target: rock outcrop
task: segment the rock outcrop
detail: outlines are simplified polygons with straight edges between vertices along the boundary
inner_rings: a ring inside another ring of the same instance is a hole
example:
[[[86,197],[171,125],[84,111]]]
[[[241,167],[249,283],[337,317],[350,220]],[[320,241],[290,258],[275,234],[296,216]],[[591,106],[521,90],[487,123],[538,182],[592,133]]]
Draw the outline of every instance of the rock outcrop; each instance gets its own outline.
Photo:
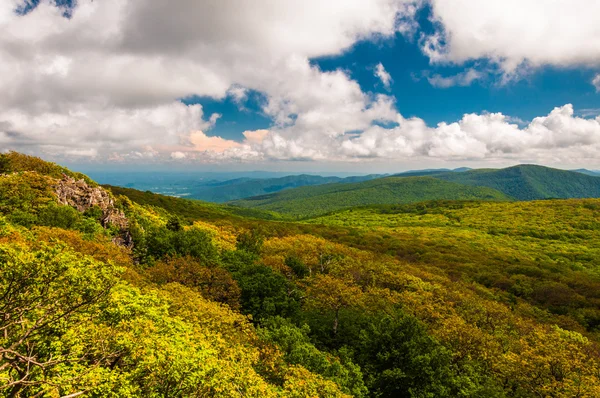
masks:
[[[102,215],[99,221],[104,228],[112,226],[117,227],[121,233],[116,237],[112,240],[117,244],[128,247],[133,247],[132,239],[128,229],[128,219],[122,211],[115,207],[114,200],[110,194],[101,187],[90,187],[83,179],[77,180],[64,174],[63,177],[58,183],[55,188],[55,192],[58,198],[60,204],[72,206],[80,212],[84,212],[94,207],[98,207],[102,211]]]

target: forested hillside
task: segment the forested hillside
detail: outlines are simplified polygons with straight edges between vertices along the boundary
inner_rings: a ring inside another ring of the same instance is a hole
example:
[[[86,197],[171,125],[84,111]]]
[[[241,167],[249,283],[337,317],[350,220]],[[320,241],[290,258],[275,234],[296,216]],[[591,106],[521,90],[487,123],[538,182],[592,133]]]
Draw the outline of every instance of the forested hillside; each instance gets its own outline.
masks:
[[[532,165],[521,165],[499,170],[489,169],[472,170],[461,173],[443,173],[432,176],[444,180],[474,186],[484,186],[498,190],[518,200],[530,200],[556,198],[583,198],[600,197],[600,177],[588,175],[582,173]]]
[[[102,188],[90,180],[50,163],[15,153],[0,155],[0,382],[0,395],[15,397],[113,396],[118,397],[524,397],[600,397],[600,199],[552,200],[528,202],[440,201],[353,208],[294,223],[275,214],[162,196],[128,189]],[[468,195],[490,195],[495,199],[507,199],[495,190],[474,188]],[[416,186],[429,186],[431,178],[398,178]],[[434,179],[436,186],[457,195],[456,184]]]
[[[218,182],[207,184],[190,192],[190,198],[220,203],[248,197],[279,192],[287,189],[308,186],[313,186],[331,183],[347,183],[365,181],[381,176],[373,175],[349,177],[344,178],[336,177],[325,177],[314,175],[304,175],[293,175],[275,178],[257,179],[241,179]]]
[[[406,172],[389,177],[353,184],[330,184],[314,187],[304,187],[280,192],[275,194],[258,196],[232,201],[232,205],[249,208],[273,211],[300,217],[313,216],[346,208],[375,204],[405,204],[437,199],[456,200],[491,200],[495,201],[518,200],[530,200],[560,198],[600,198],[600,178],[578,172],[561,170],[531,165],[522,165],[503,169],[460,169],[452,171],[428,170]]]
[[[301,217],[311,216],[345,208],[375,204],[403,204],[435,199],[470,200],[510,200],[509,197],[496,190],[484,187],[474,187],[440,180],[428,177],[387,177],[364,182],[348,184],[329,184],[313,187],[305,187],[281,192],[274,194],[254,197],[231,202],[232,205],[243,207],[279,212]]]

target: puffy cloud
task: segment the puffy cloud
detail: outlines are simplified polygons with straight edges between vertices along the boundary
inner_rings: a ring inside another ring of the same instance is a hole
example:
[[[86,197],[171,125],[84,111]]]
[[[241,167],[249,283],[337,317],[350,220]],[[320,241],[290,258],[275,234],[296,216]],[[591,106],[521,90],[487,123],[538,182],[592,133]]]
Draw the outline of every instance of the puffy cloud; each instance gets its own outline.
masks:
[[[245,141],[249,144],[261,144],[267,136],[269,134],[269,130],[263,129],[259,130],[249,131],[245,131],[242,133],[245,138]]]
[[[0,137],[5,137],[6,145],[14,149],[28,151],[36,149],[52,155],[68,154],[86,156],[111,153],[142,153],[152,146],[169,147],[176,146],[186,142],[190,131],[210,128],[212,122],[203,119],[203,111],[200,105],[187,106],[177,101],[168,104],[138,108],[123,108],[108,106],[102,106],[91,103],[72,105],[66,113],[53,110],[42,111],[25,109],[0,109]]]
[[[534,118],[531,122],[522,128],[512,122],[511,118],[500,113],[466,114],[460,121],[452,123],[442,123],[430,128],[421,118],[406,119],[396,114],[396,126],[387,128],[375,125],[360,133],[331,136],[322,135],[317,139],[307,139],[306,135],[285,136],[285,130],[272,130],[259,142],[246,141],[243,145],[221,153],[220,159],[277,159],[322,160],[382,159],[399,160],[413,159],[476,160],[505,160],[573,163],[577,160],[597,164],[600,157],[600,116],[593,119],[575,117],[572,105],[568,104],[554,109],[546,116]]]
[[[600,92],[600,74],[598,74],[593,78],[592,83],[596,89],[597,92]]]
[[[375,69],[375,76],[379,78],[383,84],[386,89],[389,89],[392,81],[391,75],[387,72],[382,64],[383,63],[378,63]]]
[[[287,2],[268,0],[258,2],[220,1],[212,5],[192,0],[171,1],[119,0],[80,0],[68,20],[52,0],[45,0],[24,16],[13,12],[23,3],[18,0],[0,1],[0,93],[0,142],[12,148],[40,153],[59,153],[68,149],[94,149],[99,157],[139,158],[144,145],[151,145],[168,158],[174,147],[187,145],[192,152],[200,147],[225,149],[236,146],[193,133],[206,130],[217,121],[218,114],[204,121],[200,107],[176,105],[179,99],[195,95],[222,99],[229,95],[242,107],[249,89],[261,92],[266,99],[263,112],[273,118],[275,125],[318,134],[340,135],[348,130],[366,128],[375,120],[387,117],[379,99],[362,92],[358,84],[342,71],[323,72],[309,63],[310,58],[339,54],[359,40],[393,35],[398,30],[406,32],[415,27],[411,17],[417,10],[409,0],[350,0]],[[172,115],[165,115],[166,108],[172,108]]]
[[[242,146],[238,142],[231,140],[224,139],[220,137],[216,136],[208,137],[204,132],[200,131],[196,131],[191,133],[188,139],[192,146],[189,150],[198,151],[209,151],[218,153],[222,153],[228,149],[237,147]]]
[[[422,36],[421,41],[424,53],[434,62],[447,62],[462,63],[469,60],[488,59],[500,66],[507,75],[519,74],[519,67],[538,67],[544,65],[551,65],[565,67],[577,65],[596,66],[600,65],[600,33],[597,16],[600,15],[600,2],[593,0],[556,0],[550,1],[528,0],[483,1],[478,0],[431,0],[432,18],[437,27],[434,33]]]
[[[427,78],[428,81],[432,86],[440,88],[447,88],[455,86],[469,86],[473,81],[481,79],[483,76],[483,74],[472,68],[458,74],[452,76],[444,77],[438,74],[435,74]]]
[[[220,1],[210,5],[192,0],[169,1],[121,0],[79,0],[69,20],[52,0],[42,0],[36,8],[22,17],[14,12],[21,0],[0,1],[0,149],[11,148],[35,153],[121,161],[132,159],[206,161],[290,159],[303,160],[344,160],[361,158],[530,159],[580,158],[598,159],[598,119],[575,118],[571,105],[563,106],[521,128],[503,114],[465,115],[460,121],[429,127],[419,118],[406,119],[397,111],[394,96],[367,93],[343,70],[323,71],[309,62],[312,58],[340,54],[358,41],[390,36],[398,31],[411,36],[415,31],[415,13],[422,1],[400,0],[346,0],[289,2],[268,0],[258,2]],[[439,29],[432,35],[422,37],[420,43],[433,62],[460,62],[487,57],[510,73],[517,72],[520,65],[598,65],[600,45],[595,21],[600,5],[594,1],[561,1],[508,0],[504,2],[483,2],[475,0],[431,0],[433,16]],[[207,135],[221,115],[205,115],[200,105],[186,106],[178,100],[194,95],[222,99],[228,96],[243,107],[250,89],[264,95],[263,113],[274,120],[270,129],[245,132],[243,142]],[[433,85],[466,85],[479,77],[474,70],[450,77],[432,76]],[[381,63],[375,72],[385,86],[392,82]]]

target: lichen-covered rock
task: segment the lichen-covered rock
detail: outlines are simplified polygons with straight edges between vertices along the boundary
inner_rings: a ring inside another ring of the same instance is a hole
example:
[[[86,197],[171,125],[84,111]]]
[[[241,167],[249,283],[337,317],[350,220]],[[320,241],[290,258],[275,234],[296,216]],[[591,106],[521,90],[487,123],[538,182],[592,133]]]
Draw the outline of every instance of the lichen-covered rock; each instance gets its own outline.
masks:
[[[60,204],[72,206],[80,212],[84,212],[94,207],[98,207],[102,212],[100,220],[101,225],[105,228],[112,226],[117,227],[120,231],[119,236],[114,238],[115,243],[123,246],[130,247],[133,245],[132,239],[128,229],[128,219],[122,211],[115,207],[114,200],[110,194],[101,187],[90,187],[83,179],[78,180],[63,174],[63,178],[59,180],[55,188],[56,195]]]

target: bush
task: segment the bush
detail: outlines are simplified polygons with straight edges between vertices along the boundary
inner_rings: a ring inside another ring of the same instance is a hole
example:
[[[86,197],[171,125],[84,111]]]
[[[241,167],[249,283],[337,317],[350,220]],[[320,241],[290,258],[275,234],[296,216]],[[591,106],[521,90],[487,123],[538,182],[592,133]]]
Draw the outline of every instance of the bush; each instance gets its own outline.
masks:
[[[198,229],[191,228],[186,230],[173,231],[165,227],[159,227],[152,230],[147,234],[146,239],[147,254],[151,259],[158,260],[170,257],[179,257],[190,256],[198,260],[205,266],[214,266],[220,263],[217,249],[212,242],[211,237],[205,232]]]
[[[82,220],[83,216],[75,209],[69,206],[62,206],[52,202],[48,206],[41,208],[38,213],[38,224],[40,225],[65,229],[76,229],[78,223]]]
[[[205,298],[227,304],[234,309],[239,309],[240,289],[236,282],[226,270],[218,267],[206,267],[192,257],[186,256],[187,257],[174,258],[158,263],[147,271],[150,279],[157,283],[162,284],[176,282],[189,287],[197,289]]]
[[[255,320],[260,320],[275,316],[292,317],[299,311],[300,305],[298,294],[297,292],[284,276],[277,273],[270,268],[263,265],[255,264],[249,264],[233,274],[242,292],[241,296],[242,312],[246,314],[251,314]]]
[[[10,162],[8,156],[5,154],[0,154],[0,174],[6,173],[10,172]]]
[[[258,230],[254,229],[249,232],[245,232],[238,235],[237,240],[236,248],[239,250],[248,251],[246,252],[257,254],[255,255],[260,255],[264,241],[263,236]]]
[[[297,257],[292,255],[285,258],[285,265],[290,268],[295,275],[300,279],[304,278],[309,275],[310,271],[306,264],[305,264]]]

